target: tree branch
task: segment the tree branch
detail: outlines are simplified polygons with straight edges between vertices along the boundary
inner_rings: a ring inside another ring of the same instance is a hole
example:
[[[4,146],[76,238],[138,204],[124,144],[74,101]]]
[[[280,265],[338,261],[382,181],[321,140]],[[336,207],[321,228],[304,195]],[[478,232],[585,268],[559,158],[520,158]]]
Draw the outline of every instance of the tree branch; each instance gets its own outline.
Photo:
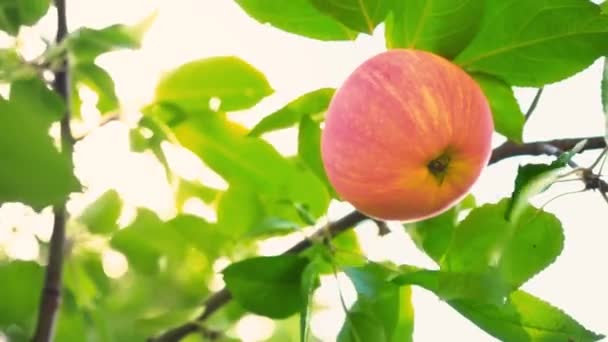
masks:
[[[149,338],[147,342],[177,342],[191,333],[202,332],[201,325],[206,320],[214,313],[230,301],[233,298],[228,289],[224,288],[209,297],[203,304],[204,310],[194,321],[188,322],[178,327],[171,329],[156,337]],[[546,146],[551,145],[564,150],[569,150],[577,143],[586,138],[573,138],[569,139],[560,139],[542,142],[542,141],[523,144],[516,144],[511,142],[507,142],[494,149],[490,159],[489,164],[493,164],[505,159],[517,156],[528,155],[536,156],[541,155],[553,155],[554,151],[547,149]],[[302,240],[284,252],[283,254],[296,254],[301,252],[312,246],[313,241],[321,240],[326,238],[330,239],[352,228],[362,221],[370,218],[358,211],[354,211],[340,219],[320,229],[309,238]],[[606,145],[603,137],[590,137],[584,149],[585,150],[604,148]]]
[[[68,216],[65,207],[65,203],[55,206],[53,230],[50,242],[48,261],[40,302],[36,330],[33,338],[33,342],[51,342],[54,335],[54,329],[61,301],[63,265],[66,223]],[[69,70],[66,58],[61,69],[54,74],[53,89],[69,104]],[[71,159],[74,142],[70,126],[70,113],[68,108],[60,123],[62,153],[66,153]],[[61,43],[67,35],[67,24],[65,0],[55,0],[55,6],[57,11],[58,23],[56,38],[56,43]]]
[[[606,143],[601,135],[597,137],[585,137],[575,138],[559,139],[519,144],[508,141],[494,149],[489,163],[492,164],[507,158],[526,155],[534,156],[545,155],[551,155],[545,146],[548,145],[553,146],[563,151],[572,149],[576,144],[582,140],[587,139],[587,143],[581,152],[594,149],[600,149],[606,147]]]

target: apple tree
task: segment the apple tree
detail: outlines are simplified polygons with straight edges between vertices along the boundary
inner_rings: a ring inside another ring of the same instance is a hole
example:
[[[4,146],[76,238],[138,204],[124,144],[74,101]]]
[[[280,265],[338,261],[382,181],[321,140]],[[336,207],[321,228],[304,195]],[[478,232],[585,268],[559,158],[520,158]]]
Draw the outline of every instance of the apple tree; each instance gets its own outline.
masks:
[[[0,30],[17,42],[22,30],[54,12],[56,36],[38,57],[25,58],[18,43],[0,49],[0,79],[5,87],[0,102],[0,201],[5,208],[18,202],[40,215],[52,216],[52,235],[35,241],[43,253],[38,259],[23,261],[0,249],[0,341],[148,341],[152,342],[238,341],[234,328],[246,314],[264,316],[277,322],[270,341],[318,341],[311,331],[311,319],[318,307],[314,297],[323,279],[348,279],[356,292],[354,303],[346,303],[339,285],[334,294],[340,301],[345,319],[336,321],[337,341],[412,341],[416,323],[411,288],[425,289],[491,337],[507,342],[599,341],[603,336],[535,293],[522,290],[523,285],[559,259],[565,244],[561,216],[533,199],[562,181],[574,180],[583,186],[587,197],[608,204],[608,186],[601,174],[607,150],[605,135],[526,141],[523,132],[546,86],[571,78],[608,54],[608,16],[602,11],[607,5],[585,0],[233,0],[243,12],[261,25],[329,44],[357,44],[356,38],[383,30],[386,50],[422,50],[450,63],[482,92],[492,115],[494,146],[483,162],[484,173],[505,159],[527,156],[512,179],[496,179],[510,184],[512,195],[486,204],[469,195],[424,219],[400,222],[357,210],[367,206],[346,202],[343,189],[329,173],[321,145],[329,109],[341,88],[314,88],[264,116],[253,128],[244,127],[231,119],[230,113],[253,108],[276,91],[262,71],[238,56],[217,56],[190,61],[166,73],[156,86],[153,99],[134,116],[117,115],[121,106],[112,76],[96,62],[99,56],[122,49],[138,49],[155,15],[131,25],[117,24],[102,28],[82,27],[68,31],[67,0],[8,0],[0,3]],[[176,213],[168,219],[147,208],[137,208],[130,222],[123,224],[124,199],[111,188],[83,209],[77,206],[79,196],[88,194],[87,184],[77,172],[74,155],[91,134],[112,121],[128,126],[132,152],[154,156],[171,187]],[[434,267],[369,258],[355,227],[372,223],[386,240],[404,231],[423,255],[434,263]],[[175,171],[167,145],[188,153],[228,184],[224,189],[186,178]],[[85,110],[79,89],[84,87],[97,94],[96,108],[102,116],[100,126],[77,135]],[[268,133],[296,127],[297,154],[282,155],[267,138]],[[101,257],[109,251],[126,259],[129,271],[119,277],[111,277]],[[370,126],[378,139],[365,142],[357,136],[347,141],[354,151],[363,151],[366,143],[382,145],[382,133],[407,128]],[[259,242],[285,236],[283,253],[260,255]],[[440,96],[456,96],[456,87],[428,93],[429,108],[454,109],[439,102]],[[193,198],[213,210],[214,220],[189,213],[185,204]],[[536,95],[529,107],[522,109],[514,94],[520,88],[534,89]],[[430,145],[440,134],[431,130],[408,142],[410,148]],[[342,217],[328,217],[328,209],[338,203],[352,210]],[[608,71],[601,85],[604,114],[608,113]],[[419,197],[399,199],[400,206],[417,205],[427,200],[422,190]],[[591,166],[576,161],[593,150],[602,152]],[[384,188],[385,177],[369,177],[369,189]],[[357,193],[362,201],[378,199],[385,206],[382,196]],[[476,135],[457,124],[460,140]],[[349,153],[348,168],[357,167],[358,153]],[[414,100],[393,89],[391,95],[405,102]],[[370,98],[350,96],[361,107]],[[571,291],[585,291],[583,283],[573,283]],[[348,136],[348,121],[339,122],[344,136]],[[422,110],[418,120],[430,120],[433,116]],[[413,157],[405,153],[397,158],[407,163]],[[390,91],[380,83],[378,96]],[[554,120],[568,120],[557,112]]]

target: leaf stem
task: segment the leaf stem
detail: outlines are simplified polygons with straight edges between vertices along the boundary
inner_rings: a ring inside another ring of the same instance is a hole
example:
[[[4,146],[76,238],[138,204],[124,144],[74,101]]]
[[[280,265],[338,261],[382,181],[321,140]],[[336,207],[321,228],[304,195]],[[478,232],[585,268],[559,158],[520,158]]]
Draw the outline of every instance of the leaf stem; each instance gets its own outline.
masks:
[[[542,88],[539,88],[528,110],[525,115],[525,121],[529,121],[528,120],[535,110],[539,102],[541,96],[544,90],[544,87],[540,87]]]

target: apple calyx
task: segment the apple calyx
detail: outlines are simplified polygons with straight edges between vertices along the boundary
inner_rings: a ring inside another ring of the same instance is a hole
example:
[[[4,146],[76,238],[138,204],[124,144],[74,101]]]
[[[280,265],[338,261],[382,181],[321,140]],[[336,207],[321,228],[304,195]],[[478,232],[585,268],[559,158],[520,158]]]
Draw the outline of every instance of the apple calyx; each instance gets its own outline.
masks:
[[[434,159],[430,161],[427,165],[427,167],[432,176],[437,180],[440,185],[442,184],[447,172],[451,160],[451,156],[448,151],[444,151],[444,152]]]

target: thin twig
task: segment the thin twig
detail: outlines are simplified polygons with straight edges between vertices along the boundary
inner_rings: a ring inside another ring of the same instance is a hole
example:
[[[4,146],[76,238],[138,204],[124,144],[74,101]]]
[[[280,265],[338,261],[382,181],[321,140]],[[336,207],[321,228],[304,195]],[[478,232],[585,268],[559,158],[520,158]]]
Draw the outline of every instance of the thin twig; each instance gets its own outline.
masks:
[[[541,88],[539,88],[528,110],[525,115],[525,121],[529,121],[528,120],[535,110],[539,102],[539,101],[544,89],[542,86]]]
[[[178,342],[189,334],[201,331],[201,324],[205,321],[214,313],[230,301],[232,296],[227,288],[223,288],[208,298],[203,305],[204,307],[203,312],[194,321],[188,322],[180,326],[170,329],[158,336],[149,338],[148,342]],[[516,144],[511,142],[507,142],[494,149],[490,159],[489,164],[493,164],[505,159],[517,156],[528,155],[553,155],[555,151],[547,149],[545,145],[551,144],[566,149],[570,149],[585,138],[574,138],[572,139],[563,139],[541,142],[537,142],[522,144]],[[311,237],[302,240],[284,252],[283,254],[297,254],[311,247],[314,241],[318,241],[327,238],[332,238],[354,227],[359,223],[370,218],[357,211],[354,211],[340,219],[315,232]],[[585,150],[604,148],[606,145],[603,137],[590,137],[584,149]]]
[[[49,342],[53,339],[55,323],[57,318],[62,296],[62,280],[66,222],[68,217],[65,207],[65,203],[54,207],[54,219],[53,230],[50,242],[48,261],[40,302],[36,330],[32,342]],[[64,60],[64,67],[55,73],[53,88],[69,104],[69,74],[68,61]],[[60,123],[61,130],[62,152],[69,156],[71,161],[74,141],[70,127],[70,113],[67,109]],[[57,10],[58,24],[56,42],[61,43],[67,35],[67,24],[65,0],[55,0],[55,6]]]

